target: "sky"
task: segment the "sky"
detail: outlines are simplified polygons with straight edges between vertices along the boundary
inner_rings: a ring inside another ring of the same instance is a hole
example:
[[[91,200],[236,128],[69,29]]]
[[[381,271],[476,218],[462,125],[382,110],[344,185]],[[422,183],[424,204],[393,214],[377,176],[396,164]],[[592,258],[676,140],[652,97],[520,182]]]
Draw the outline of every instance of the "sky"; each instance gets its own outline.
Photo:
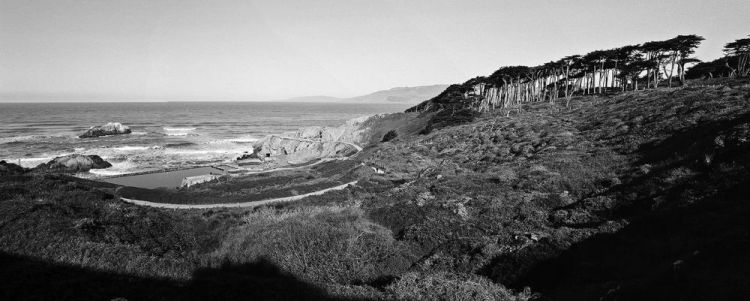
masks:
[[[66,100],[97,101],[135,100],[263,100],[314,95],[349,97],[395,87],[458,83],[479,75],[487,75],[503,65],[536,65],[572,54],[673,37],[679,34],[699,34],[707,39],[695,54],[699,59],[710,60],[721,57],[723,44],[750,35],[750,0],[718,0],[612,1],[608,0],[530,1],[364,0],[278,0],[272,1],[222,0],[0,0],[0,101]]]

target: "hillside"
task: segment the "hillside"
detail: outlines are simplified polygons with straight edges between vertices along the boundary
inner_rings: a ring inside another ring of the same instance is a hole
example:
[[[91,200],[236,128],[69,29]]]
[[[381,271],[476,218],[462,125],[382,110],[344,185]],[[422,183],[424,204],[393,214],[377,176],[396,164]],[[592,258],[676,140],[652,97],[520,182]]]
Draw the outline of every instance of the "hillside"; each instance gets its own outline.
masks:
[[[298,97],[281,100],[281,101],[298,102],[342,102],[365,103],[394,103],[415,104],[432,98],[441,93],[449,85],[429,85],[427,86],[403,87],[397,87],[386,90],[377,91],[369,94],[347,98],[342,98],[327,96],[312,96]]]
[[[428,86],[404,87],[397,87],[386,90],[383,90],[361,96],[345,99],[345,101],[352,102],[377,103],[416,103],[433,98],[439,94],[449,86],[447,85],[430,85]]]
[[[750,248],[747,199],[750,129],[750,86],[747,80],[733,85],[699,86],[631,92],[615,95],[573,97],[569,109],[562,104],[531,103],[509,112],[497,111],[476,116],[474,121],[462,125],[445,127],[414,139],[406,139],[373,149],[366,161],[386,170],[392,182],[407,184],[364,201],[374,221],[387,227],[419,248],[417,268],[424,271],[447,270],[478,274],[519,290],[527,286],[547,300],[685,299],[706,300],[723,299],[746,294],[750,280],[743,276],[749,269],[744,256]]]
[[[144,208],[120,202],[117,187],[60,175],[26,173],[12,168],[0,168],[0,249],[4,268],[0,274],[0,298],[108,300],[113,298],[174,300],[218,298],[361,300],[529,300],[609,300],[652,299],[715,300],[747,295],[749,286],[747,257],[750,247],[749,203],[750,155],[750,82],[736,79],[723,84],[695,82],[690,86],[573,97],[568,101],[525,103],[515,109],[472,113],[471,118],[419,132],[408,126],[398,127],[388,142],[374,141],[354,159],[381,172],[360,173],[357,187],[270,208],[179,211]],[[438,116],[441,112],[425,111],[420,119],[403,113],[404,122]]]

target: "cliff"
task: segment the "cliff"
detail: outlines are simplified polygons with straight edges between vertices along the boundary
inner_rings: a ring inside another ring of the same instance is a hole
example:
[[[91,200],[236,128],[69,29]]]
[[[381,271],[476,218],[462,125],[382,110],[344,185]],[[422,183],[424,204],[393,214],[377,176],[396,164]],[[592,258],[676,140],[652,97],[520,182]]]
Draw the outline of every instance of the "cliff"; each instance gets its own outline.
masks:
[[[336,141],[328,141],[322,140],[318,141],[305,139],[294,137],[287,137],[274,135],[270,135],[259,141],[254,146],[254,153],[262,160],[266,162],[272,162],[279,166],[301,164],[325,158],[343,158],[355,154],[359,149],[352,144]]]
[[[387,132],[392,131],[402,136],[417,134],[424,126],[425,118],[413,113],[395,113],[360,117],[349,120],[339,127],[322,127],[318,126],[302,128],[296,131],[280,135],[268,135],[254,144],[254,154],[264,161],[272,161],[279,165],[299,164],[325,158],[339,158],[353,155],[363,148],[381,141]]]

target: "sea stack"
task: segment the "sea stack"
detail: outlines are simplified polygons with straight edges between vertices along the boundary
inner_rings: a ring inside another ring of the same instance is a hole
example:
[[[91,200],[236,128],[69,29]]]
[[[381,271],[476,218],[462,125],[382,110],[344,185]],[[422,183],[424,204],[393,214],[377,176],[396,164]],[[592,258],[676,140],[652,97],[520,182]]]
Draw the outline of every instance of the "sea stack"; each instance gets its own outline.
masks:
[[[111,122],[101,126],[94,126],[88,129],[86,132],[79,136],[79,138],[91,138],[110,135],[130,134],[131,132],[129,127],[116,122]]]

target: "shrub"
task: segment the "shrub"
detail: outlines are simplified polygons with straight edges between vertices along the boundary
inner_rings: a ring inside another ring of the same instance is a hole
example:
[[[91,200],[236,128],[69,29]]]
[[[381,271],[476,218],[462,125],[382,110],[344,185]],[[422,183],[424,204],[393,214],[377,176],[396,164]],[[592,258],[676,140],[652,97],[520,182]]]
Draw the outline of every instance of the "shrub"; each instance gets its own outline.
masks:
[[[386,142],[390,141],[394,139],[398,136],[397,132],[394,130],[390,130],[384,135],[381,142]]]
[[[516,295],[511,291],[484,278],[475,275],[467,274],[458,274],[443,272],[439,272],[431,274],[425,274],[412,272],[403,275],[395,282],[386,287],[386,290],[395,295],[398,299],[413,300],[529,300],[531,296],[528,290]]]
[[[407,269],[412,260],[402,254],[408,253],[392,237],[391,232],[385,228],[369,221],[360,209],[355,207],[329,206],[327,207],[309,207],[280,211],[268,208],[249,214],[244,219],[245,224],[231,231],[214,255],[215,262],[243,263],[266,259],[278,266],[284,271],[311,281],[345,283],[356,283],[369,282],[401,272]]]

